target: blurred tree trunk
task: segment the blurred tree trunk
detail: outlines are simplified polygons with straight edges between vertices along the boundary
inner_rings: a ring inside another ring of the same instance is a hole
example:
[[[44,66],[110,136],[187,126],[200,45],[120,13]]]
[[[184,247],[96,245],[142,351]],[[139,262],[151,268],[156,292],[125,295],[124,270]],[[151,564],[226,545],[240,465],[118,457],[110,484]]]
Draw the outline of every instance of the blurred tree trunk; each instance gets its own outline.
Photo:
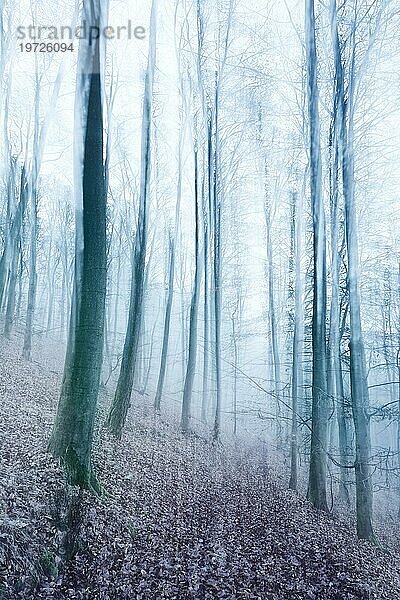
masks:
[[[9,283],[5,323],[4,334],[8,339],[10,337],[14,321],[16,309],[16,288],[18,276],[18,265],[20,257],[21,240],[23,219],[26,210],[28,194],[25,164],[21,170],[20,182],[19,201],[12,224],[11,232],[11,249],[12,255],[10,264]]]
[[[397,438],[396,442],[397,458],[397,466],[400,473],[400,261],[398,265],[397,282],[397,313],[398,317],[397,330],[397,343],[398,347],[396,356],[397,378],[397,390],[398,394],[397,401],[398,414],[397,419]],[[398,515],[400,518],[400,486],[398,483],[399,487],[399,502]]]
[[[203,244],[204,266],[204,301],[203,305],[204,319],[203,335],[204,339],[203,360],[203,375],[202,404],[201,413],[203,423],[206,423],[209,403],[209,392],[210,388],[209,384],[210,346],[210,243],[211,221],[211,212],[213,188],[212,181],[212,138],[211,115],[208,115],[207,130],[207,197],[203,196]]]
[[[166,303],[163,337],[161,360],[154,407],[156,412],[160,412],[162,395],[166,371],[169,341],[172,305],[173,304],[174,286],[175,260],[175,241],[170,233],[169,238],[168,285]]]
[[[137,228],[135,236],[135,242],[128,322],[119,377],[115,394],[108,417],[107,424],[109,429],[117,438],[121,437],[130,405],[137,359],[144,300],[144,285],[148,231],[148,220],[150,185],[151,163],[151,143],[153,90],[156,50],[156,0],[152,2],[148,61],[145,79],[145,85],[142,120],[141,180]]]
[[[312,422],[311,445],[308,490],[308,499],[318,509],[327,510],[326,487],[327,388],[326,367],[326,247],[325,218],[322,193],[322,173],[319,108],[319,93],[317,79],[317,63],[314,0],[306,0],[305,4],[306,14],[306,50],[307,72],[307,93],[309,124],[310,182],[313,223],[313,255],[314,253],[312,336],[313,361],[312,386]]]
[[[91,456],[93,433],[102,366],[107,272],[106,274],[106,217],[107,199],[104,160],[102,91],[100,49],[99,40],[93,48],[85,40],[80,47],[81,84],[77,89],[77,107],[81,102],[83,114],[77,115],[77,122],[81,119],[85,122],[84,133],[82,188],[82,212],[77,211],[77,231],[74,292],[69,336],[62,387],[56,419],[49,445],[49,452],[63,460],[71,483],[81,487],[99,491],[99,487],[92,469]],[[95,6],[87,1],[84,5],[84,15],[88,22],[97,25],[102,22],[100,14],[101,7],[98,0]]]
[[[281,415],[280,398],[279,392],[281,384],[279,351],[276,310],[276,304],[274,278],[274,267],[272,241],[272,224],[271,205],[268,188],[268,178],[267,159],[265,159],[265,180],[264,185],[265,189],[264,204],[265,225],[266,233],[266,241],[267,263],[266,267],[268,284],[268,309],[271,353],[273,365],[273,369],[275,402],[275,411],[276,441],[277,447],[281,447],[282,441],[282,428],[280,419]]]
[[[198,314],[200,295],[201,276],[200,251],[200,218],[198,168],[198,152],[196,147],[194,152],[195,172],[194,192],[195,196],[195,271],[193,289],[190,310],[189,339],[189,349],[186,373],[184,385],[181,420],[181,427],[184,432],[189,431],[189,425],[193,386],[196,366],[197,352]]]
[[[302,223],[302,202],[300,201],[298,192],[293,192],[292,197],[292,229],[294,261],[294,316],[293,339],[292,370],[292,411],[291,434],[291,466],[290,473],[289,488],[293,490],[297,490],[298,474],[298,431],[299,409],[299,397],[303,392],[303,379],[302,366],[304,327],[303,286],[301,270],[302,234],[303,230]]]
[[[215,93],[215,146],[214,150],[213,205],[213,286],[214,320],[214,344],[216,387],[215,410],[213,432],[213,440],[218,441],[220,436],[221,420],[222,386],[221,377],[221,331],[222,309],[222,253],[221,248],[222,236],[221,227],[222,189],[220,156],[219,121],[219,89],[220,81],[217,74]]]
[[[353,21],[350,34],[350,63],[348,67],[348,79],[347,94],[345,93],[343,61],[338,30],[336,0],[332,0],[332,17],[334,21],[333,44],[335,67],[335,86],[337,87],[338,101],[337,109],[340,113],[340,143],[342,167],[342,179],[345,210],[346,241],[348,261],[347,289],[348,289],[350,321],[350,372],[352,407],[355,430],[356,448],[355,468],[356,490],[357,533],[360,538],[373,541],[374,537],[372,525],[372,485],[369,461],[371,452],[370,425],[368,412],[369,406],[369,398],[364,346],[361,323],[358,242],[358,234],[355,205],[354,158],[354,108],[355,62],[356,45],[355,41],[356,21]]]

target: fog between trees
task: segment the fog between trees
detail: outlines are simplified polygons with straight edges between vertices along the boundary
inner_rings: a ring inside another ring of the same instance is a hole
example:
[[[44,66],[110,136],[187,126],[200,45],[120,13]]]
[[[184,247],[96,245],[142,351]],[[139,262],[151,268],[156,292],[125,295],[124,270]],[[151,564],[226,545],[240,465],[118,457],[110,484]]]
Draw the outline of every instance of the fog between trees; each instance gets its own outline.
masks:
[[[227,444],[254,444],[272,461],[278,460],[288,487],[306,497],[313,507],[328,512],[334,504],[355,517],[358,537],[376,543],[374,524],[389,513],[395,517],[400,509],[400,337],[399,168],[399,10],[391,0],[330,2],[246,3],[241,1],[159,0],[125,8],[116,3],[84,0],[83,6],[2,3],[1,73],[2,89],[0,298],[4,339],[23,331],[22,357],[30,362],[36,337],[62,346],[66,356],[57,414],[47,450],[63,463],[69,483],[99,494],[108,486],[97,474],[91,450],[99,404],[107,398],[102,424],[122,445],[132,404],[144,401],[154,414],[155,424],[172,413],[177,427],[185,436],[200,435],[216,450]],[[19,47],[12,32],[21,24],[60,23],[86,22],[95,28],[131,22],[146,29],[145,39],[74,39],[74,51],[40,53]],[[380,505],[374,520],[374,499]]]

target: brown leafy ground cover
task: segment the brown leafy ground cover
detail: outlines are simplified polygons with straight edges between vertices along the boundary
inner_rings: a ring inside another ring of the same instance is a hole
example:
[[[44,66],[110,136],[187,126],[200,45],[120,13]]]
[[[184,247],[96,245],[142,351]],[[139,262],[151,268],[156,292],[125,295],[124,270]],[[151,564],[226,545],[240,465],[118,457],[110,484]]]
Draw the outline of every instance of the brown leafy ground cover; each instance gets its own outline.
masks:
[[[101,427],[102,410],[99,417],[94,460],[106,493],[100,498],[65,487],[61,468],[46,452],[46,445],[54,416],[60,379],[56,358],[42,348],[42,358],[29,364],[21,361],[15,345],[1,341],[0,359],[0,598],[112,600],[125,599],[258,599],[262,600],[331,599],[400,599],[400,562],[396,554],[388,554],[356,539],[354,532],[336,518],[315,512],[299,497],[285,489],[284,483],[257,449],[242,445],[213,448],[199,436],[181,437],[174,417],[156,422],[142,401],[130,417],[122,443],[113,441]]]

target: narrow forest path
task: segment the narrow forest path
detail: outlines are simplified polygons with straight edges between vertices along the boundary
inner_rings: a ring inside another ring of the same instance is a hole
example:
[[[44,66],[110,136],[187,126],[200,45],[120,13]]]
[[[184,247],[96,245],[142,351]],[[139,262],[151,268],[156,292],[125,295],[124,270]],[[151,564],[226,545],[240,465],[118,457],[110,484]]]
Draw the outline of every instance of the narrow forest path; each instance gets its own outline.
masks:
[[[2,341],[0,362],[0,598],[109,600],[130,599],[258,599],[262,600],[331,599],[400,599],[400,560],[356,540],[355,535],[332,517],[315,512],[303,500],[287,490],[255,450],[240,448],[213,449],[196,436],[185,438],[179,434],[174,420],[155,422],[151,415],[131,415],[122,443],[115,442],[103,431],[96,432],[95,463],[106,493],[100,500],[64,487],[61,468],[46,453],[46,444],[54,417],[61,372],[43,355],[43,364],[21,362],[15,345]],[[65,568],[59,558],[77,550]]]

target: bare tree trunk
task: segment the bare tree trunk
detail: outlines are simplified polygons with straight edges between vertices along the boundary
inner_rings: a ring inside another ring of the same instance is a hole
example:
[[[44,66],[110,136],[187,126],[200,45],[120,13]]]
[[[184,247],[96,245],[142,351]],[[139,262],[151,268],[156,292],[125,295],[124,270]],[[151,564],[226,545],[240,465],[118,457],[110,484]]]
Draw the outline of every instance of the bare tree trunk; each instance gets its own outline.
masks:
[[[11,87],[9,82],[4,97],[3,126],[3,135],[4,149],[8,162],[8,173],[6,187],[6,217],[4,245],[2,255],[0,261],[0,306],[4,301],[9,272],[10,255],[13,245],[15,225],[15,215],[13,219],[13,214],[15,202],[16,174],[17,160],[11,154],[10,142],[8,133],[9,125],[9,99]],[[6,53],[0,57],[0,72],[4,73]],[[3,6],[0,11],[1,26],[3,19]],[[5,30],[1,29],[1,40]]]
[[[240,326],[241,312],[241,293],[238,287],[237,290],[236,305],[231,317],[232,323],[232,340],[234,353],[233,374],[233,433],[236,437],[238,426],[238,376],[239,354],[239,344],[240,334],[238,330]]]
[[[21,168],[20,187],[20,197],[13,221],[10,234],[12,242],[12,256],[10,265],[9,286],[7,304],[4,333],[7,338],[10,338],[11,333],[14,322],[16,307],[16,288],[18,276],[18,265],[21,251],[20,247],[21,245],[22,225],[27,203],[27,197],[28,193],[27,186],[25,166]]]
[[[213,434],[213,441],[218,441],[220,437],[221,421],[222,386],[221,379],[221,335],[222,303],[222,277],[221,228],[221,211],[222,203],[221,198],[222,192],[221,188],[222,184],[220,175],[220,156],[219,133],[219,82],[217,79],[215,94],[215,138],[214,177],[213,208],[213,237],[214,247],[213,258],[214,308],[215,344],[214,348],[215,360],[216,388],[215,411]]]
[[[117,265],[116,280],[114,289],[115,297],[114,304],[113,327],[113,331],[111,347],[111,355],[114,356],[116,348],[116,340],[118,325],[118,314],[120,291],[121,266],[122,244],[122,219],[121,221],[119,231],[119,236]]]
[[[339,249],[339,180],[339,140],[341,124],[341,115],[338,105],[339,99],[337,86],[335,86],[333,102],[333,111],[329,142],[330,150],[330,198],[331,220],[331,279],[332,283],[330,313],[330,325],[328,349],[328,365],[331,384],[330,396],[333,396],[336,407],[338,429],[340,464],[339,497],[349,505],[350,504],[348,468],[351,458],[349,434],[346,420],[342,370],[340,350],[341,337],[340,332],[340,310],[339,306],[340,286],[340,263],[341,257]]]
[[[174,288],[175,260],[175,242],[170,233],[169,238],[169,269],[167,297],[164,324],[163,340],[162,347],[161,360],[158,380],[154,406],[156,412],[160,413],[162,395],[166,371],[169,341],[170,327],[172,306],[173,302]]]
[[[58,263],[58,258],[56,255],[54,258],[53,265],[50,259],[52,252],[52,240],[50,240],[49,254],[48,269],[47,275],[48,285],[48,308],[47,315],[46,332],[48,333],[52,330],[53,320],[54,307],[55,291],[55,277],[57,269]]]
[[[309,123],[309,141],[311,181],[310,181],[313,222],[313,249],[314,259],[312,337],[313,359],[312,402],[312,424],[310,461],[308,491],[308,498],[315,507],[327,511],[326,483],[327,388],[326,369],[326,254],[325,221],[322,192],[322,171],[320,137],[319,106],[319,95],[317,79],[317,61],[314,4],[314,0],[305,0],[306,20],[307,91]]]
[[[398,470],[400,474],[400,261],[398,267],[398,274],[397,289],[398,323],[397,325],[398,329],[397,333],[398,335],[398,348],[396,357],[397,375],[397,379],[398,383],[397,387],[398,393],[398,400],[397,404],[398,408],[397,427],[397,441],[396,439],[397,460]],[[398,515],[400,518],[400,484],[399,487],[399,500]]]
[[[66,319],[70,313],[69,299],[68,286],[69,275],[68,270],[68,250],[66,236],[66,229],[64,233],[64,238],[62,248],[62,283],[61,289],[60,318],[61,333],[64,337],[66,328]]]
[[[31,210],[30,214],[31,222],[29,274],[28,297],[23,349],[22,355],[25,360],[30,360],[32,344],[33,324],[35,309],[37,282],[37,269],[36,265],[37,261],[37,232],[38,228],[37,199],[37,190],[35,185],[30,190]]]
[[[33,154],[31,171],[29,176],[28,183],[30,206],[30,247],[29,276],[28,295],[23,349],[22,355],[25,360],[30,360],[31,354],[33,327],[36,300],[37,278],[37,247],[38,225],[38,189],[40,165],[40,136],[39,128],[40,94],[40,82],[38,74],[37,59],[35,62],[35,86],[34,119]]]
[[[147,332],[146,319],[146,302],[149,278],[150,277],[151,265],[154,247],[155,235],[154,233],[145,269],[145,272],[143,284],[143,305],[141,315],[142,313],[139,331],[139,337],[137,357],[135,368],[133,388],[142,395],[145,393],[145,389],[149,378],[148,375],[152,356],[153,346],[152,342],[154,335],[155,325],[158,320],[158,314],[155,320],[150,337],[150,352],[147,360],[145,349],[147,345],[146,336]],[[147,361],[147,369],[146,366],[146,359]]]
[[[274,377],[275,406],[276,442],[279,448],[282,442],[282,430],[280,418],[281,414],[280,405],[280,396],[279,392],[281,383],[280,378],[280,364],[278,338],[277,326],[274,278],[273,251],[272,247],[271,222],[271,206],[268,198],[267,177],[267,164],[265,160],[265,193],[264,208],[266,231],[267,266],[268,288],[268,308],[270,332]]]
[[[23,255],[22,238],[23,234],[21,234],[21,239],[19,245],[19,252],[20,260],[19,258],[18,277],[18,299],[16,309],[16,321],[18,322],[20,318],[22,301],[23,291],[23,278],[24,266]]]
[[[204,273],[204,282],[203,323],[203,336],[204,340],[203,357],[203,371],[202,380],[203,384],[202,395],[201,417],[203,423],[206,423],[209,398],[209,337],[210,331],[209,308],[209,282],[210,278],[209,273],[209,220],[207,203],[204,195],[203,198],[203,239]]]
[[[392,365],[395,361],[391,351],[393,347],[393,340],[392,321],[391,317],[392,307],[391,289],[390,274],[389,269],[385,268],[383,279],[383,296],[381,304],[382,324],[382,334],[383,356],[385,361],[387,380],[388,382],[395,381],[395,370]],[[390,401],[394,403],[396,400],[396,393],[395,386],[392,384],[387,385],[390,396]]]
[[[20,241],[17,237],[13,242],[12,249],[12,256],[10,264],[9,282],[7,304],[5,320],[4,333],[6,338],[10,339],[12,329],[14,321],[16,298],[16,288],[20,245]]]
[[[290,473],[289,488],[293,490],[297,490],[298,476],[298,431],[299,409],[299,395],[303,390],[302,362],[304,329],[303,298],[303,286],[301,272],[302,232],[302,203],[299,199],[298,193],[294,191],[292,199],[292,222],[294,242],[294,269],[295,273],[294,286],[295,305],[294,310],[293,350],[292,363],[292,411],[291,434],[291,466]]]
[[[150,349],[148,357],[147,369],[144,377],[142,386],[140,391],[144,396],[147,390],[151,371],[152,369],[152,363],[154,351],[154,342],[155,332],[157,328],[159,315],[160,310],[158,310],[156,318],[154,320],[150,338]],[[160,309],[160,305],[158,308]]]
[[[151,159],[151,133],[153,90],[156,48],[156,0],[153,0],[151,14],[149,49],[148,61],[146,74],[142,122],[141,185],[139,203],[139,209],[135,243],[129,313],[128,322],[119,377],[115,394],[108,417],[107,424],[110,430],[117,438],[121,437],[130,405],[137,358],[142,316],[144,293],[144,278],[146,259],[148,228],[148,210],[150,187]]]
[[[63,459],[71,484],[99,491],[99,487],[92,469],[91,454],[94,425],[101,374],[104,337],[105,308],[107,275],[107,255],[106,224],[107,198],[104,159],[102,91],[100,45],[99,39],[93,47],[86,41],[81,42],[80,53],[80,85],[77,89],[77,107],[79,103],[79,94],[83,94],[83,115],[77,114],[77,121],[83,116],[86,123],[84,134],[82,190],[82,212],[77,214],[77,232],[74,306],[71,312],[70,331],[62,387],[55,424],[49,446],[52,454]],[[89,24],[104,25],[99,0],[96,4],[86,1],[84,5],[84,16]],[[84,239],[79,239],[81,232]]]
[[[335,83],[339,100],[338,107],[341,117],[340,143],[341,147],[343,192],[345,207],[346,240],[348,260],[348,274],[347,285],[349,297],[350,327],[350,374],[353,416],[354,420],[356,443],[355,475],[356,483],[357,534],[360,538],[372,541],[374,537],[372,525],[372,485],[369,461],[371,452],[370,425],[368,412],[369,400],[364,346],[362,333],[360,307],[358,236],[355,206],[353,130],[354,126],[355,44],[354,38],[356,23],[352,22],[352,29],[350,38],[351,48],[351,57],[348,76],[349,80],[346,100],[344,86],[343,67],[337,21],[336,0],[332,0],[333,37],[335,68]]]
[[[181,428],[185,433],[189,430],[193,385],[196,367],[197,349],[198,312],[200,296],[201,274],[199,241],[200,235],[200,211],[198,193],[198,157],[197,148],[195,148],[195,154],[194,158],[195,164],[195,268],[194,283],[190,311],[189,342],[189,350],[183,395],[181,421]]]

